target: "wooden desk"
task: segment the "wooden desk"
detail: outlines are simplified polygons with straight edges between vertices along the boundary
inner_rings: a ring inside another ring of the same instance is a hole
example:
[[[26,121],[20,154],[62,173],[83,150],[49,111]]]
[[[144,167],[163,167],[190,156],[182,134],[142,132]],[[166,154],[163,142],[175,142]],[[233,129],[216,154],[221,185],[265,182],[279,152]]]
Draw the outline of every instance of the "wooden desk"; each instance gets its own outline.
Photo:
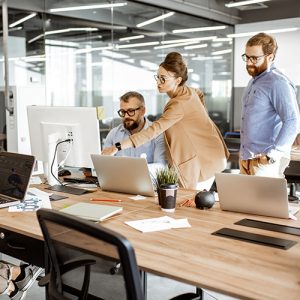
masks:
[[[193,208],[183,207],[177,208],[175,214],[168,214],[175,218],[182,218],[187,217],[192,227],[184,229],[174,229],[165,231],[149,233],[142,233],[124,224],[124,221],[157,217],[165,215],[160,209],[153,198],[140,201],[132,201],[122,194],[99,192],[82,196],[77,196],[64,200],[52,202],[53,208],[58,209],[66,205],[80,201],[87,200],[91,197],[108,197],[122,199],[122,204],[124,211],[121,215],[115,216],[101,224],[126,236],[132,243],[136,252],[138,264],[144,271],[168,277],[189,284],[245,299],[299,299],[300,291],[300,236],[296,236],[234,225],[235,222],[249,216],[238,213],[222,212],[216,204],[211,210],[200,210]],[[227,227],[260,234],[297,241],[296,245],[287,250],[282,250],[269,247],[215,236],[210,234],[223,227]],[[20,234],[24,239],[29,238],[42,242],[42,237],[34,213],[7,213],[6,209],[0,209],[0,226],[13,232]],[[300,227],[300,220],[296,221],[255,216],[250,216],[253,219]],[[193,195],[192,191],[179,191],[179,198],[184,199]]]

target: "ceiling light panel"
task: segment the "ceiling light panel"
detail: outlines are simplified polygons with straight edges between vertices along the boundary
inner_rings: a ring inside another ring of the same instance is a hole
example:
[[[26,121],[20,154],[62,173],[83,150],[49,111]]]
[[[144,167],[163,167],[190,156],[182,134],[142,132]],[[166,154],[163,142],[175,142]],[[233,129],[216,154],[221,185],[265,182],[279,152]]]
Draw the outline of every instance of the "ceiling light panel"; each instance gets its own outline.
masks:
[[[45,36],[49,35],[58,34],[77,31],[84,31],[88,32],[93,31],[98,31],[98,28],[82,27],[84,28],[69,28],[57,30],[49,31],[47,31],[43,34],[41,34],[33,38],[28,41],[29,44]]]
[[[81,6],[69,7],[55,8],[48,10],[51,12],[63,12],[70,11],[87,10],[96,9],[107,8],[120,7],[125,6],[128,4],[125,2],[123,3],[103,4],[93,5]]]
[[[229,8],[241,6],[254,4],[259,3],[261,3],[266,2],[271,0],[247,0],[245,1],[231,2],[224,5]]]
[[[293,27],[289,28],[276,29],[268,30],[264,30],[253,32],[238,33],[232,34],[228,34],[227,37],[232,38],[241,37],[252,36],[259,33],[260,32],[271,33],[269,34],[275,33],[279,33],[295,31],[296,31],[300,29],[297,27]]]
[[[10,24],[9,26],[10,28],[15,27],[15,26],[20,24],[36,16],[37,14],[38,13],[33,13],[29,15],[23,18],[22,18],[15,22]]]
[[[223,49],[225,50],[215,51],[210,54],[215,55],[227,54],[232,52],[232,49]]]
[[[196,41],[211,40],[213,40],[218,37],[216,36],[211,36],[207,37],[191,38],[186,39],[182,39],[170,40],[163,41],[160,43],[165,44],[180,43]]]
[[[209,26],[211,27],[206,27],[190,28],[182,29],[178,29],[171,31],[174,33],[179,33],[196,32],[207,31],[218,30],[222,30],[227,28],[227,26]]]
[[[164,14],[159,16],[148,20],[144,22],[141,22],[135,26],[139,28],[153,23],[164,19],[172,16],[176,13],[174,12],[170,12],[166,14]]]
[[[205,48],[209,45],[207,44],[199,44],[197,45],[185,46],[184,49],[186,50],[197,49],[201,48]]]
[[[178,43],[170,44],[158,46],[154,47],[155,50],[159,49],[163,49],[176,47],[180,47],[193,44],[198,43],[198,41],[190,41],[192,42]]]
[[[159,43],[157,40],[156,42],[152,42],[140,43],[121,45],[116,45],[115,48],[118,49],[133,48],[138,47],[151,46],[158,45]]]
[[[137,39],[141,39],[145,37],[144,35],[135,35],[137,36],[132,36],[121,38],[120,37],[119,41],[124,41]]]

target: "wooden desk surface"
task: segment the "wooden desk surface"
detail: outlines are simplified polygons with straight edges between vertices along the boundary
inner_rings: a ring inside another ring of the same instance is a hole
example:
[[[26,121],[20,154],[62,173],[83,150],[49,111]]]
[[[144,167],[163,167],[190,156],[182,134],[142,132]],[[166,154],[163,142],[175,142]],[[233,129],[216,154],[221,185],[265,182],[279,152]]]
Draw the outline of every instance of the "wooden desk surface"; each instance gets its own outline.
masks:
[[[100,191],[82,196],[69,196],[70,198],[58,201],[52,202],[53,209],[58,209],[70,204],[80,201],[88,201],[92,197],[102,197],[114,199],[122,199],[121,203],[109,203],[113,205],[122,205],[124,210],[122,214],[112,217],[101,224],[126,236],[132,243],[135,249],[139,266],[145,271],[175,279],[193,285],[217,291],[240,298],[251,299],[299,299],[300,291],[300,236],[291,235],[235,225],[235,222],[249,216],[244,214],[221,211],[217,203],[211,210],[200,210],[189,207],[181,207],[176,209],[175,213],[167,215],[176,218],[183,218],[187,217],[192,227],[183,229],[175,229],[158,232],[142,233],[126,225],[124,221],[165,216],[156,203],[156,199],[150,198],[140,201],[128,200],[128,195],[124,195]],[[260,234],[297,241],[296,245],[287,250],[283,250],[255,244],[210,235],[211,233],[223,227],[227,227]],[[8,213],[6,209],[0,209],[0,226],[38,239],[43,239],[34,213]],[[268,217],[250,216],[251,219],[261,220],[293,226],[300,227],[300,221],[277,219]],[[187,191],[179,191],[179,199],[184,199],[192,196],[195,192],[186,190]]]

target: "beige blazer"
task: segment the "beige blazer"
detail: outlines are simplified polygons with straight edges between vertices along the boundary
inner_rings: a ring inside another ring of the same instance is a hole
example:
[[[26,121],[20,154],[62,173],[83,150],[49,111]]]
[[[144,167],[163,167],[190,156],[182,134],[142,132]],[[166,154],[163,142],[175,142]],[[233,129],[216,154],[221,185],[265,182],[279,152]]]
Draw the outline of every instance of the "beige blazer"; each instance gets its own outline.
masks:
[[[181,185],[185,188],[190,188],[195,189],[198,181],[203,181],[213,176],[217,172],[224,170],[226,166],[226,159],[230,156],[219,130],[210,118],[204,104],[204,96],[202,92],[186,86],[182,86],[177,89],[177,93],[167,103],[159,120],[155,121],[148,128],[130,136],[131,140],[135,148],[139,146],[163,132],[165,137],[167,152],[168,162],[178,170]]]

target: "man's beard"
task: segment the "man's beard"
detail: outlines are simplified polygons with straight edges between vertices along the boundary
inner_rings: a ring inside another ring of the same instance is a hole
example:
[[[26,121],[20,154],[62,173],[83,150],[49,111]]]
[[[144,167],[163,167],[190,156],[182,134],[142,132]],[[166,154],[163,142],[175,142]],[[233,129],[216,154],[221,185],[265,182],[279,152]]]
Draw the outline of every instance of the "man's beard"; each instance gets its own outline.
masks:
[[[246,65],[247,71],[250,76],[255,77],[257,76],[266,70],[268,66],[266,57],[263,64],[259,66],[251,65]]]
[[[134,130],[134,129],[138,128],[139,124],[137,121],[133,121],[133,124],[131,121],[133,120],[127,119],[126,118],[123,122],[124,128],[130,131]]]

